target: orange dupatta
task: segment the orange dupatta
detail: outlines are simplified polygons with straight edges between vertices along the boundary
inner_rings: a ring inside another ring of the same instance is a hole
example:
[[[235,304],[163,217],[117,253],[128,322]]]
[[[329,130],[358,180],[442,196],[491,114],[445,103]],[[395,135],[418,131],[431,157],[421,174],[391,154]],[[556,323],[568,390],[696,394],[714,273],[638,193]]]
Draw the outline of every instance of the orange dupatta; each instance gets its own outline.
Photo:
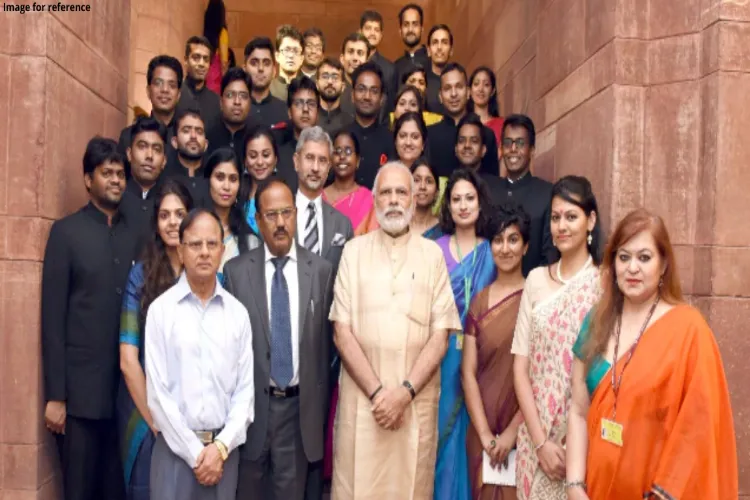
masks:
[[[588,438],[587,481],[589,497],[594,500],[638,499],[653,490],[666,499],[736,500],[738,496],[738,469],[735,437],[728,389],[719,351],[712,332],[698,310],[686,305],[680,305],[667,312],[646,330],[623,377],[618,399],[616,421],[623,425],[623,448],[601,439],[601,418],[612,419],[614,398],[611,382],[611,368],[600,382],[593,395],[588,417]],[[618,379],[628,356],[623,356],[617,364]]]

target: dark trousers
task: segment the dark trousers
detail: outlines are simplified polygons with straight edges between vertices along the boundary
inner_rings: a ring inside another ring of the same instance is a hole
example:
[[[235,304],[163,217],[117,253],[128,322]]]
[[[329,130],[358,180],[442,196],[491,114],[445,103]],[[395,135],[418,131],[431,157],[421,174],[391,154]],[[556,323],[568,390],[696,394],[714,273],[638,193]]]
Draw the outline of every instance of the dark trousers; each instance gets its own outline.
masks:
[[[307,477],[308,462],[304,452],[300,427],[299,397],[281,399],[270,396],[267,436],[260,457],[256,460],[241,459],[237,495],[237,500],[304,500],[305,488]]]
[[[66,415],[65,435],[57,435],[57,441],[63,478],[65,500],[125,500],[124,484],[124,474],[119,455],[116,423],[114,419],[102,420],[95,420],[75,417]]]
[[[309,463],[308,468],[308,473],[306,483],[305,496],[305,500],[321,500],[323,495],[324,486],[323,471],[323,461]]]

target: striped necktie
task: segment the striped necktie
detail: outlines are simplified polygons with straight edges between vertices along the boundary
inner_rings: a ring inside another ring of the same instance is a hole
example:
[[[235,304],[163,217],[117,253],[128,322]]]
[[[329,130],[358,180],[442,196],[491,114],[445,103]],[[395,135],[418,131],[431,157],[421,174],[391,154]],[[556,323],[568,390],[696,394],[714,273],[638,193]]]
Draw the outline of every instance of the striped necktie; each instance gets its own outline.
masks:
[[[308,217],[305,226],[304,246],[308,250],[319,255],[320,253],[320,247],[318,233],[318,227],[316,213],[316,208],[314,202],[310,202],[308,205]]]

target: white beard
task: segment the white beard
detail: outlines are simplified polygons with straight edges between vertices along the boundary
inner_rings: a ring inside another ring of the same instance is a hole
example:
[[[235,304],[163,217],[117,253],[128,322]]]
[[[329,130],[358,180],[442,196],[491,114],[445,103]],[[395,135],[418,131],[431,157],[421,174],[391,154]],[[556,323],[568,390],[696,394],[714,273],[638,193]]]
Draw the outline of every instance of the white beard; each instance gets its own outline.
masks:
[[[389,234],[399,234],[407,229],[412,219],[414,210],[412,205],[408,209],[396,208],[390,208],[384,211],[382,211],[376,207],[376,217],[379,224],[383,231]],[[394,212],[399,213],[401,216],[394,218],[387,215]]]

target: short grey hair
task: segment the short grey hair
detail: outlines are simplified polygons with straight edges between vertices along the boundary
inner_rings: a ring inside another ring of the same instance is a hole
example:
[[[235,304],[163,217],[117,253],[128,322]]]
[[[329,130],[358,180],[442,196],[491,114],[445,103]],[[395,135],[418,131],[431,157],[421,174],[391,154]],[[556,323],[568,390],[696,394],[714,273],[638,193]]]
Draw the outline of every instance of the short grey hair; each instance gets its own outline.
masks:
[[[301,131],[296,147],[295,152],[300,152],[301,150],[307,142],[313,142],[327,144],[329,153],[329,155],[332,153],[333,145],[329,135],[319,126],[312,126]]]
[[[391,161],[386,163],[379,168],[374,181],[372,193],[374,198],[377,196],[378,186],[380,176],[383,171],[387,169],[399,169],[404,171],[408,174],[410,181],[410,191],[413,197],[416,191],[416,185],[411,171],[405,164],[400,161]]]

